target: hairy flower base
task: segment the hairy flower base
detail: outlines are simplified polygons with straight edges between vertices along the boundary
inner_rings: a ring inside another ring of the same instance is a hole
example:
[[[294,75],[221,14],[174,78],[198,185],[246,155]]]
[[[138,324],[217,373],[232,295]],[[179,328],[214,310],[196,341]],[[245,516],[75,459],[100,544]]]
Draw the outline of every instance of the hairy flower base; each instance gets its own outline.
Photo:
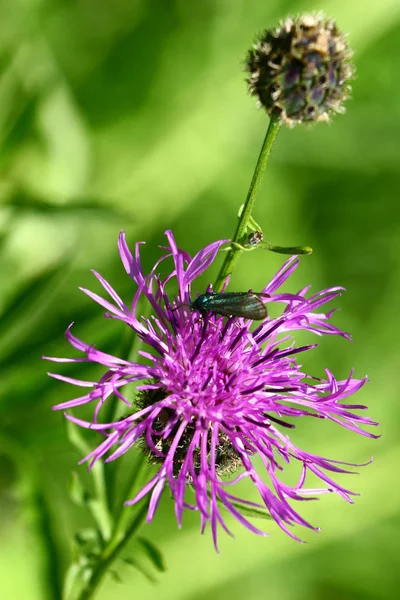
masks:
[[[107,368],[100,382],[82,381],[55,374],[51,376],[74,385],[91,388],[89,393],[54,407],[63,410],[93,402],[95,406],[93,421],[87,422],[67,414],[67,418],[80,426],[98,431],[106,438],[86,459],[92,464],[112,450],[105,462],[117,459],[137,443],[145,447],[151,462],[159,466],[157,473],[128,504],[134,504],[151,492],[148,521],[152,521],[164,487],[168,485],[174,500],[176,517],[180,526],[184,509],[197,510],[200,515],[202,532],[210,522],[215,546],[219,524],[230,534],[222,514],[227,511],[252,532],[265,535],[248,520],[240,510],[250,506],[267,509],[280,527],[292,537],[298,539],[287,526],[297,524],[314,529],[289,505],[289,500],[305,500],[327,492],[335,492],[351,503],[354,493],[336,483],[329,473],[348,473],[344,463],[310,454],[294,446],[287,434],[297,417],[307,416],[331,420],[357,433],[377,438],[360,427],[377,424],[355,412],[367,408],[362,405],[346,403],[346,399],[363,386],[367,379],[354,379],[352,370],[347,380],[338,381],[328,369],[325,379],[316,379],[302,372],[296,356],[311,349],[316,345],[296,347],[290,334],[297,330],[306,330],[318,335],[331,334],[350,337],[328,322],[332,314],[315,311],[339,295],[343,288],[331,288],[307,297],[308,287],[295,294],[276,292],[299,265],[298,257],[291,257],[263,290],[263,302],[278,302],[284,307],[279,317],[266,319],[251,331],[252,321],[241,318],[228,318],[213,314],[202,316],[188,308],[192,302],[191,287],[196,278],[212,263],[223,241],[210,244],[193,258],[177,247],[171,232],[166,231],[170,247],[146,277],[142,271],[138,243],[133,257],[121,233],[119,241],[119,250],[125,269],[137,286],[131,309],[97,272],[95,275],[113,302],[108,301],[88,290],[82,290],[107,310],[106,316],[124,321],[139,337],[149,350],[139,352],[150,364],[127,361],[104,353],[76,338],[69,327],[66,336],[71,345],[85,354],[85,358],[70,359],[50,358],[57,362],[92,361]],[[133,413],[119,421],[102,424],[99,417],[101,407],[113,394],[132,411],[132,403],[122,394],[122,387],[131,382],[141,382]],[[230,493],[231,486],[248,476],[255,485],[261,500],[260,504],[247,501]],[[300,478],[295,486],[287,486],[278,478],[284,464],[300,462]],[[138,302],[143,295],[150,303],[155,314],[149,319],[136,315]],[[160,262],[173,258],[172,272],[163,280],[156,274]],[[313,472],[321,481],[321,487],[316,489],[305,488],[306,475]],[[255,456],[259,456],[268,477],[267,483],[252,464]],[[179,293],[176,298],[169,298],[165,288],[174,279]]]

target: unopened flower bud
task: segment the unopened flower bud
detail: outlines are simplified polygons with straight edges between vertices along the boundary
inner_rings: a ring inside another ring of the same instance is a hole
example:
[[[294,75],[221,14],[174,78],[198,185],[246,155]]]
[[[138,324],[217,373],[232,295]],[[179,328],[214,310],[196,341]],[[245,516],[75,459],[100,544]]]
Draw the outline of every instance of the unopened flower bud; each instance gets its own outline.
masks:
[[[303,15],[296,18],[289,18],[282,22],[276,29],[264,31],[249,52],[246,61],[246,69],[249,73],[248,82],[250,93],[257,96],[260,105],[264,107],[269,115],[284,122],[290,126],[303,122],[329,121],[334,113],[344,112],[343,103],[350,91],[349,81],[353,74],[353,67],[349,62],[352,52],[347,43],[344,34],[340,32],[334,20],[325,18],[320,15]]]

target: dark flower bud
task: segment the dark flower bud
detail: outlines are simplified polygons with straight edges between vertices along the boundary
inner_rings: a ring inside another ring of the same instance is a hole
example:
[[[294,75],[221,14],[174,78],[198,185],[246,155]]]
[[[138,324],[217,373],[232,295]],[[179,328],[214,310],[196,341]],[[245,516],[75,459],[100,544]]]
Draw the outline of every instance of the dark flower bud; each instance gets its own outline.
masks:
[[[350,89],[349,82],[353,73],[353,67],[349,62],[352,52],[347,43],[344,34],[339,31],[335,22],[320,15],[303,15],[296,18],[289,18],[282,22],[278,28],[264,31],[247,55],[246,70],[250,73],[248,81],[250,93],[257,96],[260,106],[264,106],[269,115],[284,122],[290,126],[303,122],[329,121],[332,114],[344,112],[343,101],[348,97]]]

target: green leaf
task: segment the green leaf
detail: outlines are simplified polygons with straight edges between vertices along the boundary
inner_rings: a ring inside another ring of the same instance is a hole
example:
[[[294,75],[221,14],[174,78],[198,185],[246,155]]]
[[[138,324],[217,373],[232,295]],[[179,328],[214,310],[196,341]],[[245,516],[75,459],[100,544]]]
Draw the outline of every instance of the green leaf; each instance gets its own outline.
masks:
[[[29,527],[30,533],[34,541],[34,547],[39,560],[40,579],[42,583],[42,594],[43,600],[60,600],[62,586],[61,577],[60,551],[58,541],[57,526],[52,508],[54,504],[46,489],[42,478],[32,454],[27,452],[20,446],[12,440],[0,438],[0,444],[1,452],[8,456],[15,465],[17,474],[16,493],[21,502],[23,515]]]
[[[20,346],[22,342],[26,339],[27,335],[32,336],[32,332],[35,325],[46,316],[50,305],[54,302],[54,298],[62,281],[69,275],[65,268],[69,261],[65,261],[49,269],[25,283],[9,302],[0,317],[0,355],[8,356],[13,349]]]
[[[79,506],[83,506],[89,503],[90,495],[82,483],[77,473],[74,470],[71,474],[69,483],[68,488],[69,495],[72,501]]]
[[[140,546],[144,553],[151,562],[156,569],[161,572],[165,572],[167,569],[163,554],[153,543],[143,537],[139,537],[136,541]]]
[[[66,572],[64,580],[63,593],[63,598],[67,598],[71,597],[76,584],[81,576],[84,567],[76,563],[72,563]]]
[[[253,518],[271,520],[272,516],[267,509],[258,508],[244,505],[240,503],[232,502],[232,503],[236,508],[240,509],[241,514]]]
[[[92,469],[92,473],[94,485],[94,494],[88,495],[84,502],[94,519],[99,528],[104,541],[110,538],[112,526],[110,513],[108,508],[104,477],[104,465],[98,460]],[[66,419],[66,424],[67,436],[71,444],[78,450],[81,455],[87,455],[91,452],[91,448],[83,436],[81,430],[77,425]],[[76,488],[76,494],[81,493]]]
[[[49,215],[68,215],[80,217],[87,215],[88,219],[94,216],[111,219],[115,219],[119,221],[122,219],[133,219],[133,215],[126,211],[110,206],[110,201],[93,198],[69,198],[68,202],[62,203],[55,203],[50,199],[44,199],[22,189],[17,189],[7,198],[2,201],[2,205],[13,208],[20,213],[25,213],[29,212],[33,213]]]
[[[79,531],[75,534],[75,540],[76,544],[80,547],[87,545],[95,546],[96,545],[100,546],[101,542],[101,537],[98,530],[91,528],[86,528]]]
[[[114,569],[109,569],[109,572],[113,580],[117,583],[122,584],[123,582],[123,580],[119,573]]]
[[[92,515],[102,534],[103,539],[106,540],[110,538],[111,534],[111,526],[110,515],[106,504],[103,499],[91,498],[87,505]]]
[[[65,424],[67,435],[69,442],[78,450],[81,455],[86,455],[90,453],[91,449],[89,445],[82,434],[82,430],[74,423],[66,419]]]
[[[57,536],[57,526],[53,517],[50,503],[43,489],[42,484],[38,483],[37,488],[32,491],[29,501],[28,511],[32,514],[37,538],[41,541],[42,569],[42,577],[47,582],[48,588],[48,598],[54,600],[58,599],[61,588],[61,576],[60,551]]]
[[[130,557],[128,558],[124,558],[123,561],[130,566],[136,569],[144,575],[150,582],[154,584],[157,583],[157,580],[152,574],[141,562],[136,559]]]
[[[313,252],[312,248],[309,246],[284,247],[279,246],[268,243],[260,243],[256,248],[265,249],[277,253],[281,254],[298,255],[308,255]]]
[[[271,244],[270,242],[258,242],[254,244],[248,243],[247,241],[242,244],[242,243],[231,242],[231,244],[221,250],[224,251],[230,251],[234,247],[246,252],[251,252],[257,250],[266,250],[277,253],[287,255],[308,255],[313,252],[312,248],[309,246],[283,247],[276,245]]]
[[[273,518],[267,509],[266,509],[245,505],[241,503],[230,500],[231,504],[240,511],[240,513],[247,517],[259,519],[265,519],[270,520]],[[217,500],[218,504],[221,509],[227,510],[224,504],[218,499]]]

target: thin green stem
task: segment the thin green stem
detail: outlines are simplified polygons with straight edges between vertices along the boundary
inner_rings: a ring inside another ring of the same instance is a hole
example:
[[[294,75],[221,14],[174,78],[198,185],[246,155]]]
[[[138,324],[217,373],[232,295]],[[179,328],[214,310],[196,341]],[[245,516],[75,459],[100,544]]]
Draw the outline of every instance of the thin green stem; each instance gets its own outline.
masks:
[[[76,600],[88,600],[93,598],[96,591],[104,576],[111,565],[125,547],[128,542],[138,530],[143,523],[148,511],[148,503],[144,503],[137,513],[123,536],[119,539],[114,535],[103,551],[91,575],[87,581],[83,582],[81,589],[76,597]]]
[[[148,509],[148,502],[145,502],[129,524],[132,512],[132,507],[122,507],[114,524],[111,536],[98,559],[96,564],[89,578],[85,581],[81,580],[81,588],[75,596],[76,600],[89,600],[93,597],[98,587],[114,560],[118,557],[128,542],[138,530],[147,515]],[[123,498],[131,498],[135,493],[139,478],[142,474],[142,468],[146,461],[145,454],[140,454],[138,460],[135,464],[132,476],[125,492]]]
[[[137,462],[135,462],[133,473],[131,478],[122,496],[123,500],[132,498],[135,494],[137,484],[143,475],[143,468],[147,463],[145,453],[140,453]],[[126,529],[129,518],[132,508],[124,506],[120,511],[118,516],[116,519],[112,537],[112,540],[120,540]]]
[[[108,499],[107,487],[105,477],[105,466],[99,462],[93,467],[92,471],[95,491],[95,496],[94,503],[97,509],[96,512],[97,516],[96,520],[101,530],[103,539],[110,539],[113,523],[113,518]]]
[[[267,132],[260,152],[243,209],[239,218],[238,224],[232,242],[239,244],[246,233],[251,218],[256,196],[261,183],[271,150],[281,125],[279,120],[271,118]],[[227,254],[215,283],[214,290],[220,292],[227,276],[231,274],[242,251],[239,247],[233,244]]]
[[[101,461],[97,461],[92,470],[94,486],[94,496],[88,503],[88,507],[101,533],[103,540],[110,540],[113,524],[113,520],[108,501],[107,489],[105,480],[104,465]],[[67,432],[68,438],[72,445],[79,450],[82,455],[88,455],[92,450],[78,428],[74,423],[67,421]]]

